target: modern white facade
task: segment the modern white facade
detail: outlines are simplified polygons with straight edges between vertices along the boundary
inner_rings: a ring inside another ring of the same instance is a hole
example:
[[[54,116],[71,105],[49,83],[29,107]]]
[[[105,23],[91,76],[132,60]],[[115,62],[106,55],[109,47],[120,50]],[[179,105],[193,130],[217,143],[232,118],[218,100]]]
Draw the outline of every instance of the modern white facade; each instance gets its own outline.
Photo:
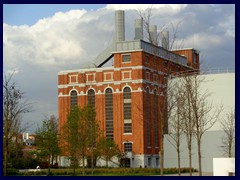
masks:
[[[213,172],[213,158],[220,158],[224,157],[223,152],[220,146],[222,145],[222,137],[224,136],[224,132],[221,129],[219,121],[223,118],[225,118],[227,113],[232,109],[235,109],[235,73],[223,73],[219,74],[208,74],[204,75],[204,82],[202,88],[203,90],[207,90],[212,93],[208,100],[214,104],[212,105],[218,105],[222,104],[224,109],[222,112],[218,122],[209,130],[203,135],[201,152],[202,154],[202,172]],[[173,146],[170,144],[168,135],[165,135],[164,142],[164,151],[165,155],[164,160],[164,168],[173,167],[177,167],[177,153]],[[186,142],[183,137],[181,144],[181,167],[189,167],[188,156],[188,151]],[[192,167],[198,169],[197,147],[195,139],[193,142],[192,155]]]

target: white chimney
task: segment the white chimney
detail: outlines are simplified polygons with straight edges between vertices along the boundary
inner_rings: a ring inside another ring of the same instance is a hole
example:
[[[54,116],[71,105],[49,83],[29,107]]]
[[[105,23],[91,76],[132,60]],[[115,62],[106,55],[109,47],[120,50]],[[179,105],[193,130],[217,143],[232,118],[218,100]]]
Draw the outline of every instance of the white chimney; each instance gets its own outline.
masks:
[[[155,25],[149,25],[149,30],[150,38],[149,36],[150,40],[149,38],[150,43],[155,44],[153,45],[157,45],[157,26]]]
[[[142,18],[140,19],[135,19],[135,36],[134,40],[142,40],[143,38],[143,19]]]
[[[125,41],[125,22],[124,11],[122,10],[118,10],[116,11],[115,12],[115,40],[116,42],[121,41]]]
[[[161,34],[161,39],[162,47],[165,49],[169,50],[169,31],[162,31]]]

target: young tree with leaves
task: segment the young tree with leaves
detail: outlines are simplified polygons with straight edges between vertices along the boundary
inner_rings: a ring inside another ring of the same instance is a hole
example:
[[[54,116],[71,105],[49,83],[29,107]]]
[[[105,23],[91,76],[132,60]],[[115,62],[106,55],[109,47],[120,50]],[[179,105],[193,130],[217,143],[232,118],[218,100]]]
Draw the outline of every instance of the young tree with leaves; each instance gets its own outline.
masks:
[[[96,152],[96,146],[97,140],[100,135],[100,131],[99,126],[96,120],[96,113],[93,105],[89,104],[88,104],[86,108],[83,112],[87,118],[88,122],[88,126],[89,138],[88,136],[89,141],[88,150],[88,154],[87,152],[88,159],[91,159],[91,164],[92,175],[93,173],[94,164],[96,164],[96,155],[95,150]]]
[[[81,108],[77,106],[72,107],[67,117],[67,121],[64,127],[64,132],[62,135],[66,143],[68,153],[69,153],[71,161],[71,167],[72,165],[74,175],[75,175],[75,171],[79,164],[80,159],[82,162],[82,172],[84,176],[85,174],[85,160],[90,153],[92,158],[93,158],[93,156],[96,140],[99,134],[99,130],[97,122],[95,119],[95,113],[96,115],[94,108],[88,105]]]
[[[114,140],[107,138],[103,137],[99,139],[97,148],[98,150],[99,157],[104,158],[106,162],[106,167],[108,167],[108,162],[112,160],[110,159],[115,156],[119,156],[121,153],[121,152],[118,146],[115,142]]]
[[[50,169],[53,164],[54,159],[60,154],[60,149],[58,145],[58,125],[57,118],[53,115],[48,119],[44,120],[41,127],[36,130],[36,143],[37,147],[47,159],[48,163],[48,174],[50,174]]]

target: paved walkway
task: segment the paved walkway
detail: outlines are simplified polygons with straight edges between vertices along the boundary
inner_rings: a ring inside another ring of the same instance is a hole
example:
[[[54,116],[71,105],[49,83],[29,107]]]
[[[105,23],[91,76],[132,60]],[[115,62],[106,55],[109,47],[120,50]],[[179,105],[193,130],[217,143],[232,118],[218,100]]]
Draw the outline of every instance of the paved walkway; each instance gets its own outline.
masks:
[[[202,176],[213,176],[213,173],[211,172],[202,172]],[[199,173],[198,172],[194,172],[193,174],[192,172],[192,176],[199,176]],[[189,173],[182,173],[181,176],[190,176]],[[166,176],[178,176],[178,174],[170,174],[168,175],[163,175]]]

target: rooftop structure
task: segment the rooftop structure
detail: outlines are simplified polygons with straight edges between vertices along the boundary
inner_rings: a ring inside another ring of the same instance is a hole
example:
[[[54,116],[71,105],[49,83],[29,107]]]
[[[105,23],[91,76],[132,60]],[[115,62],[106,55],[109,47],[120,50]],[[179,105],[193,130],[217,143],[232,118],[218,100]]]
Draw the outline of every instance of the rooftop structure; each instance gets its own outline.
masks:
[[[186,71],[199,71],[199,51],[192,49],[177,50],[173,51],[168,50],[169,46],[168,33],[163,33],[162,47],[157,45],[156,39],[157,33],[157,25],[150,25],[150,42],[143,41],[143,23],[142,19],[135,20],[135,35],[134,40],[129,41],[125,41],[125,34],[124,11],[116,11],[115,16],[115,39],[103,52],[98,55],[88,69],[83,68],[74,70],[62,71],[58,72],[58,90],[59,120],[60,134],[63,126],[66,122],[68,111],[72,105],[83,106],[91,102],[94,105],[96,113],[96,118],[98,121],[101,129],[106,137],[114,140],[118,145],[121,150],[127,152],[127,157],[124,161],[124,165],[128,167],[159,167],[159,162],[160,128],[159,123],[164,121],[165,127],[164,131],[167,132],[167,121],[160,117],[160,109],[164,107],[158,104],[166,99],[165,92],[169,75]],[[114,63],[112,67],[102,67],[113,57]],[[60,166],[66,166],[67,157],[60,160]]]

